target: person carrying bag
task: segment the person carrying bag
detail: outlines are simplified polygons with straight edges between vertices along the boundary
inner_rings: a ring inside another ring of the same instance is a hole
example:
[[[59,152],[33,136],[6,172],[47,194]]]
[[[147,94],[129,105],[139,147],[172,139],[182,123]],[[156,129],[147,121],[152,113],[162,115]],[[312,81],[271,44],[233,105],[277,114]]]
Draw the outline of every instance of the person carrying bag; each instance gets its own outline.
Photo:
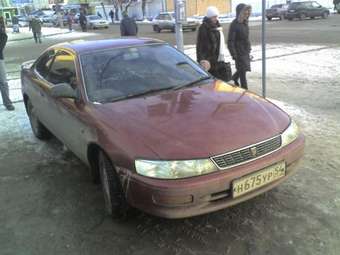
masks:
[[[224,33],[223,35],[223,30],[218,20],[219,12],[217,8],[213,6],[208,7],[206,16],[203,20],[203,22],[199,28],[196,47],[197,60],[203,67],[207,71],[215,77],[224,81],[230,81],[232,77],[231,67],[229,62],[226,62],[225,57],[225,50],[226,52]]]

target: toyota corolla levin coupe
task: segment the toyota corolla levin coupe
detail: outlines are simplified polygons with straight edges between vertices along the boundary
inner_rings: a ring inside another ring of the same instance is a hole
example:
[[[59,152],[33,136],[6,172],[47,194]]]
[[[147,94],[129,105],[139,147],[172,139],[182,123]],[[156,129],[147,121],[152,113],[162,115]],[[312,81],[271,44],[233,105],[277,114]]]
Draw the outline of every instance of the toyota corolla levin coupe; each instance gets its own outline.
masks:
[[[87,165],[94,181],[102,185],[107,212],[115,218],[123,217],[133,207],[153,215],[168,218],[184,218],[216,211],[245,201],[269,190],[283,182],[295,172],[298,160],[302,157],[304,148],[304,136],[289,115],[269,101],[253,93],[215,79],[203,70],[196,62],[166,43],[152,39],[118,39],[61,44],[50,47],[36,60],[23,63],[21,74],[23,98],[33,132],[38,139],[47,139],[53,134]]]

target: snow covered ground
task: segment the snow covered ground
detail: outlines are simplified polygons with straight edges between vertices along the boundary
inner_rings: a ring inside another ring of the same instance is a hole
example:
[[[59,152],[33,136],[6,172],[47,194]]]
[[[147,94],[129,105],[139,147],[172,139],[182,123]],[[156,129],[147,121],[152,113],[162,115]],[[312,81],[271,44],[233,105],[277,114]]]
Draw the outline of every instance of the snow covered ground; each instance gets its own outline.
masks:
[[[55,36],[66,38],[64,39],[79,38],[80,36],[87,37],[95,34],[87,32],[85,33],[74,31],[70,32],[68,29],[64,28],[46,27],[42,27],[42,36],[45,37],[57,37]],[[27,27],[23,27],[21,28],[20,29],[20,33],[13,33],[11,28],[7,28],[8,40],[9,43],[33,38],[32,32],[28,30],[30,29]]]

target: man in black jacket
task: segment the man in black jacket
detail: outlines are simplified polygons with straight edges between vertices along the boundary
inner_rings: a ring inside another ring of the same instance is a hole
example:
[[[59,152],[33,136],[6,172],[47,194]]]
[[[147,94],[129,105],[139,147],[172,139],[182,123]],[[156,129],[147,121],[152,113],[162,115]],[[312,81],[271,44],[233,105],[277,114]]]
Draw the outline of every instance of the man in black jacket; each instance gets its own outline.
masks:
[[[4,22],[3,17],[0,17],[0,89],[4,106],[8,109],[7,110],[11,111],[15,109],[9,97],[9,88],[8,86],[6,73],[4,60],[3,51],[7,42],[8,37],[7,36]]]
[[[82,11],[80,12],[79,21],[80,25],[83,32],[86,32],[87,30],[87,19],[84,13],[84,11]]]
[[[120,24],[121,36],[137,36],[138,30],[137,24],[136,23],[134,19],[129,17],[127,13],[125,12],[123,12],[123,16],[124,18],[122,19]]]
[[[251,13],[251,6],[243,4],[239,4],[236,8],[236,17],[233,21],[230,26],[228,37],[228,47],[230,54],[235,61],[237,71],[232,78],[234,80],[235,84],[239,86],[239,79],[243,89],[248,89],[247,81],[246,76],[246,72],[251,71],[250,63],[250,59],[251,45],[249,39],[249,33],[248,20]]]
[[[217,8],[213,6],[208,7],[206,16],[204,17],[202,25],[199,27],[196,46],[196,50],[197,60],[203,67],[207,71],[217,78],[223,79],[219,71],[219,62],[224,62],[225,46],[224,36],[222,28],[218,20],[219,12]]]

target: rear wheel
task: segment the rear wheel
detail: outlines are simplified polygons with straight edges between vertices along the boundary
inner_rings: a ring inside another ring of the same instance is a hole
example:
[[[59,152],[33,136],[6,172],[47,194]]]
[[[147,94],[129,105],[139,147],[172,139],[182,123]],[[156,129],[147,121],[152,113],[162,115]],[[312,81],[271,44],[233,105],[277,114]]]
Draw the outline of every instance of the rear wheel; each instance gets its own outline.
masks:
[[[31,126],[32,130],[34,134],[38,139],[45,140],[49,139],[51,136],[51,134],[47,129],[40,121],[37,115],[36,109],[35,108],[29,99],[27,102],[27,112]]]
[[[302,15],[301,13],[299,17],[300,19],[301,20],[307,19],[305,18],[307,17],[306,14],[302,13]]]
[[[328,12],[324,12],[322,16],[323,19],[326,19],[328,16]]]
[[[100,176],[104,197],[106,210],[106,212],[113,218],[118,219],[122,219],[126,218],[129,207],[127,203],[123,189],[118,175],[113,165],[110,160],[103,151],[99,151],[99,160],[98,160]]]
[[[197,28],[193,28],[190,30],[195,31],[197,30]]]
[[[267,17],[267,18],[270,22],[272,19],[271,17]]]

